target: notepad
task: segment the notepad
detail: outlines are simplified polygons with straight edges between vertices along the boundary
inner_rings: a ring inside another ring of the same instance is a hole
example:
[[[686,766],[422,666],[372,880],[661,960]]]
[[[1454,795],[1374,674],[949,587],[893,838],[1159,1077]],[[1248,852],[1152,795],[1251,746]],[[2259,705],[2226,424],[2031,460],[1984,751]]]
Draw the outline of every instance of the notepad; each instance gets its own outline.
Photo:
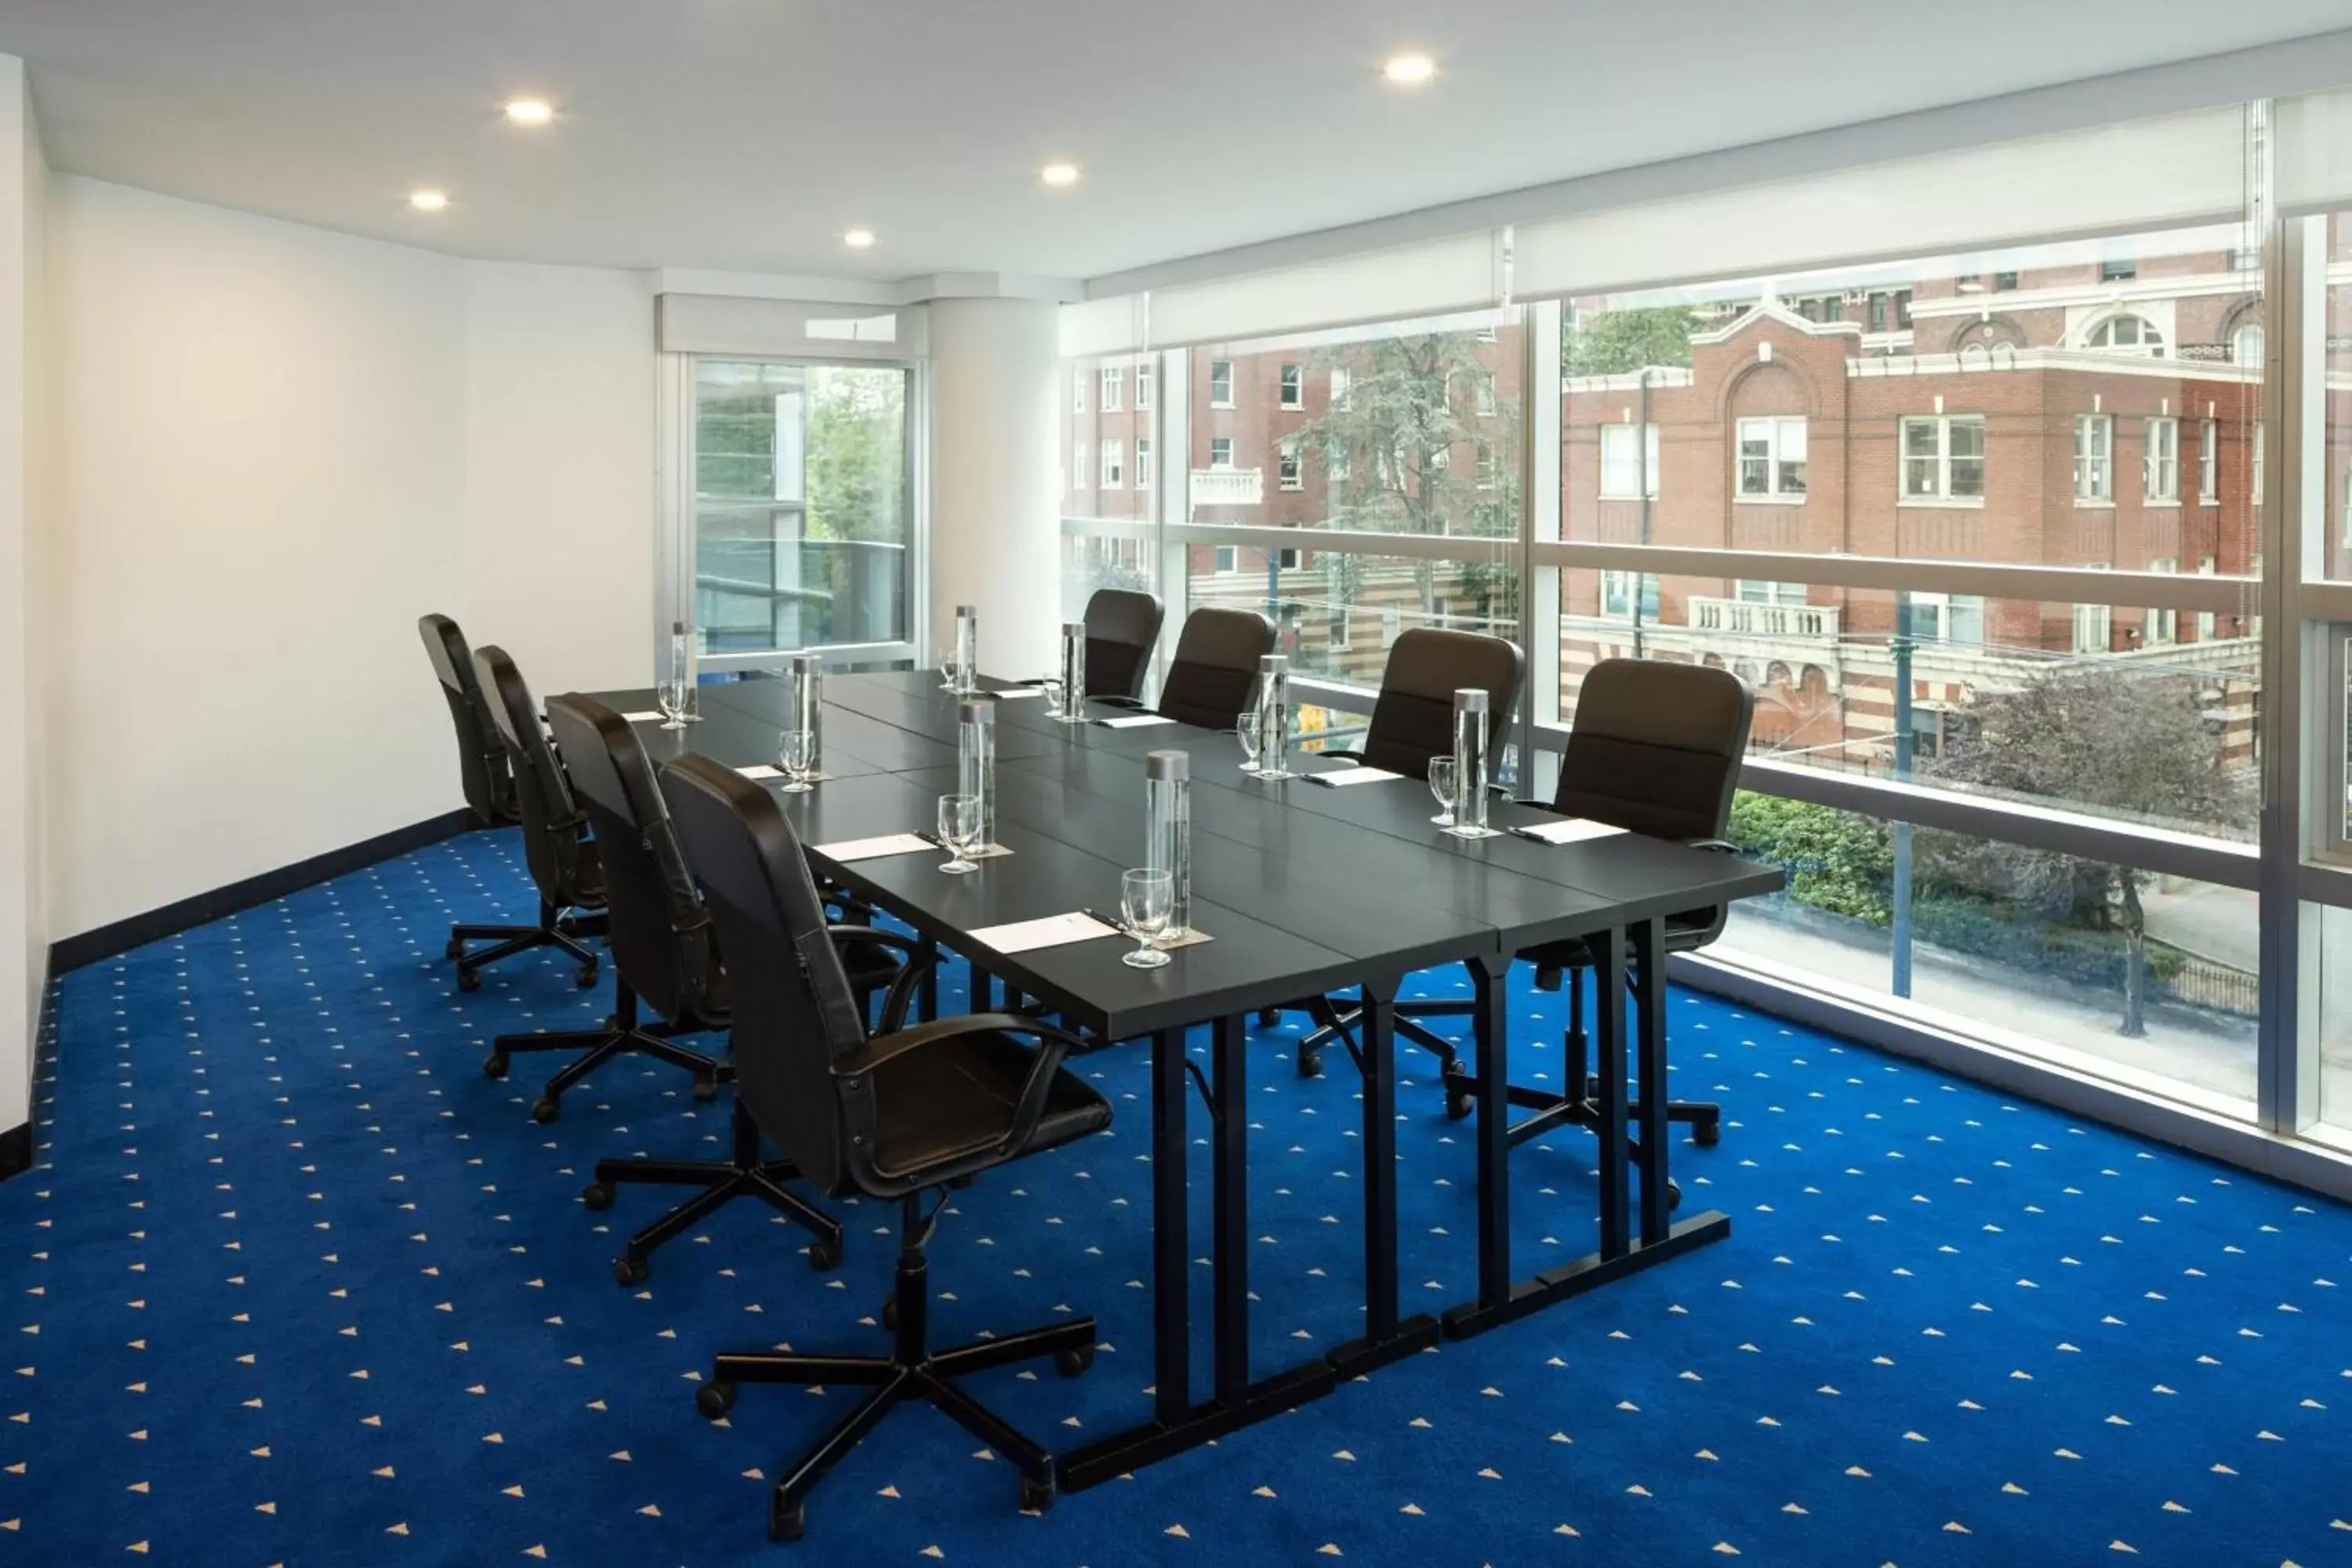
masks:
[[[939,847],[929,840],[915,833],[902,833],[814,846],[814,853],[838,862],[845,862],[933,850]]]
[[[1011,954],[1120,935],[1117,928],[1081,910],[1041,919],[975,930],[969,933],[971,939],[998,952]]]
[[[666,716],[658,710],[628,712],[622,715],[625,721],[632,723],[647,722],[662,722]]]
[[[1045,695],[1042,689],[1034,687],[1016,687],[998,690],[990,694],[999,700],[1041,698]]]
[[[1369,766],[1355,766],[1307,775],[1313,783],[1329,787],[1345,787],[1349,785],[1400,779],[1405,775]]]
[[[1516,836],[1558,846],[1624,834],[1627,829],[1587,819],[1568,818],[1552,822],[1515,827],[1510,830]]]
[[[1176,723],[1173,719],[1159,714],[1136,714],[1116,718],[1099,719],[1091,721],[1100,726],[1114,729],[1129,729]]]
[[[741,775],[749,779],[761,780],[782,777],[781,770],[774,766],[767,764],[752,764],[740,767],[736,771]]]

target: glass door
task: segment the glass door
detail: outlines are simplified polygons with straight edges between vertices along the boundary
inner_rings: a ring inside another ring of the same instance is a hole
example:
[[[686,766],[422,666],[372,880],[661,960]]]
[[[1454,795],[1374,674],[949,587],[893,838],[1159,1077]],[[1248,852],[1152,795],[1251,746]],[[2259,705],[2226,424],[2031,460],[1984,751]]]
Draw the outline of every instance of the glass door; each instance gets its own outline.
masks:
[[[864,659],[893,659],[911,655],[913,595],[912,370],[903,365],[699,358],[691,361],[690,513],[685,521],[690,559],[692,615],[709,666],[757,666],[782,653],[804,649],[856,649]]]

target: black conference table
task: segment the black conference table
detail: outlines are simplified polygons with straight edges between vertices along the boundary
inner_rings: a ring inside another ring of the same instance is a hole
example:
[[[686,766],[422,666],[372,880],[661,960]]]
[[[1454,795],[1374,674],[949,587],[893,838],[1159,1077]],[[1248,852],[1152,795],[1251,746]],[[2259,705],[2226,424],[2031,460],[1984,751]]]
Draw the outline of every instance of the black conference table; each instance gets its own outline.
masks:
[[[1040,698],[997,702],[997,842],[1013,854],[983,860],[980,875],[943,879],[927,855],[833,861],[822,845],[932,827],[936,797],[956,789],[958,700],[929,669],[825,679],[821,783],[809,793],[777,793],[820,875],[973,963],[976,1003],[998,978],[1072,1028],[1105,1042],[1150,1040],[1153,1184],[1154,1411],[1150,1420],[1060,1456],[1061,1485],[1080,1490],[1290,1408],[1437,1340],[1475,1334],[1727,1237],[1729,1218],[1714,1211],[1675,1220],[1669,1211],[1663,942],[1666,916],[1779,889],[1779,872],[1720,854],[1627,834],[1557,847],[1510,836],[1459,840],[1432,826],[1427,791],[1406,783],[1335,788],[1244,774],[1235,736],[1172,723],[1116,730],[1048,717]],[[1365,1334],[1349,1345],[1254,1380],[1250,1365],[1244,1050],[1251,1015],[1345,990],[1363,998],[1350,1042],[1362,1075]],[[1511,1275],[1505,979],[1515,952],[1569,937],[1584,939],[1596,959],[1595,1070],[1607,1084],[1599,1142],[1599,1249],[1523,1279]],[[1412,972],[1458,963],[1474,982],[1479,1293],[1437,1318],[1400,1310],[1393,1032],[1397,990]],[[1192,756],[1192,925],[1214,940],[1172,950],[1168,966],[1141,972],[1119,962],[1126,944],[1106,939],[1006,955],[972,941],[971,931],[1112,904],[1121,871],[1141,860],[1143,757],[1166,747]],[[688,749],[733,766],[772,765],[788,699],[785,681],[757,679],[701,687],[702,721],[680,731],[635,726],[656,763]],[[1211,1124],[1211,1391],[1196,1399],[1191,1361],[1186,1030],[1206,1024],[1212,1038],[1203,1091]],[[1498,827],[1549,819],[1540,808],[1496,801],[1489,820]],[[652,709],[650,691],[597,693],[625,713]],[[1317,769],[1312,753],[1295,753],[1294,769]],[[1628,1030],[1627,974],[1638,990]]]

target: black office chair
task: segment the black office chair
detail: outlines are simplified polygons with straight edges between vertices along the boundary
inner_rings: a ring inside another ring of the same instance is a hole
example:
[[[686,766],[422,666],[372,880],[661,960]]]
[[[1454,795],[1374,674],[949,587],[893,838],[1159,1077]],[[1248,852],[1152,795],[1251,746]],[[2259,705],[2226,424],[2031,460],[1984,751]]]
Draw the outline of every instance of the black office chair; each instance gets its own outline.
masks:
[[[478,673],[518,755],[517,775],[525,789],[538,788],[548,810],[578,827],[595,826],[599,889],[609,902],[611,955],[615,974],[616,1010],[598,1029],[499,1036],[483,1065],[486,1077],[503,1079],[515,1052],[576,1049],[583,1053],[552,1076],[533,1105],[533,1119],[543,1123],[557,1120],[564,1090],[620,1053],[638,1050],[691,1071],[697,1100],[709,1100],[716,1094],[719,1063],[669,1037],[724,1026],[723,981],[713,948],[684,916],[674,930],[670,912],[646,897],[647,862],[654,853],[626,815],[612,810],[611,765],[599,748],[551,742],[530,689],[511,658],[498,647],[485,647],[475,656]],[[651,1002],[666,1023],[641,1026],[637,1009],[640,996]],[[578,767],[600,774],[598,797],[588,798]],[[551,837],[551,847],[561,852],[580,841]],[[549,705],[550,721],[555,722],[559,701]],[[553,869],[565,869],[560,853]]]
[[[1081,1040],[1032,1017],[988,1013],[900,1028],[896,1015],[869,1035],[801,847],[774,798],[725,766],[691,754],[664,765],[660,784],[688,859],[733,960],[738,1093],[758,1124],[825,1194],[899,1200],[902,1245],[886,1318],[896,1338],[889,1356],[847,1356],[768,1351],[717,1355],[711,1379],[697,1391],[698,1409],[715,1421],[730,1413],[741,1383],[860,1384],[871,1390],[810,1453],[781,1472],[771,1497],[770,1534],[780,1541],[801,1535],[808,1491],[899,1402],[927,1400],[1015,1466],[1024,1508],[1050,1507],[1056,1479],[1054,1456],[964,1393],[954,1378],[1050,1354],[1066,1376],[1092,1363],[1096,1329],[1090,1317],[935,1352],[927,1342],[927,1247],[950,1186],[1018,1158],[1074,1141],[1108,1126],[1109,1106],[1060,1062]]]
[[[1087,696],[1134,700],[1139,697],[1163,621],[1163,607],[1158,596],[1142,591],[1104,588],[1091,595],[1085,614]]]
[[[1162,684],[1155,711],[1182,722],[1215,730],[1231,730],[1250,701],[1261,658],[1274,650],[1276,633],[1271,621],[1255,611],[1205,606],[1188,615]]]
[[[1425,781],[1431,759],[1454,753],[1454,694],[1472,688],[1488,692],[1492,744],[1514,710],[1524,667],[1520,648],[1507,639],[1486,634],[1423,627],[1402,632],[1391,646],[1364,741],[1358,749],[1328,749],[1322,755],[1374,767]],[[1319,1026],[1300,1040],[1295,1062],[1299,1076],[1314,1078],[1321,1072],[1321,1051],[1333,1038],[1349,1039],[1356,1013],[1326,997],[1304,1005]],[[1419,1022],[1450,1005],[1414,1003],[1397,1006],[1393,1024],[1397,1036],[1434,1053],[1446,1068],[1457,1061],[1454,1045]],[[1261,1023],[1275,1021],[1262,1013]]]
[[[1749,734],[1753,698],[1745,684],[1723,669],[1690,664],[1612,658],[1596,665],[1584,676],[1554,798],[1549,810],[1724,853],[1738,852],[1724,837]],[[1508,1103],[1535,1112],[1508,1130],[1513,1147],[1563,1124],[1595,1125],[1601,1096],[1622,1087],[1600,1082],[1587,1072],[1587,1036],[1582,1025],[1582,973],[1594,961],[1583,941],[1542,945],[1517,955],[1537,965],[1537,987],[1557,992],[1564,973],[1570,986],[1564,1093],[1507,1084]],[[1727,923],[1727,904],[1675,914],[1665,921],[1665,952],[1694,952],[1717,941]],[[1667,1120],[1690,1125],[1696,1143],[1711,1147],[1719,1141],[1720,1106],[1711,1103],[1668,1101]],[[1448,1113],[1459,1119],[1474,1110],[1478,1079],[1457,1065],[1447,1068]]]
[[[444,615],[429,614],[419,618],[418,628],[448,707],[459,748],[462,788],[467,804],[482,827],[523,822],[528,858],[542,829],[526,816],[507,748],[479,684],[471,653],[457,623]],[[539,921],[534,924],[453,923],[444,953],[457,964],[457,988],[467,993],[479,989],[480,969],[511,956],[544,946],[559,946],[580,961],[579,984],[584,987],[595,982],[598,960],[578,939],[602,933],[601,918],[591,912],[601,901],[592,882],[568,889],[578,896],[562,903],[551,901],[542,889]],[[491,942],[492,947],[468,952],[472,942]]]

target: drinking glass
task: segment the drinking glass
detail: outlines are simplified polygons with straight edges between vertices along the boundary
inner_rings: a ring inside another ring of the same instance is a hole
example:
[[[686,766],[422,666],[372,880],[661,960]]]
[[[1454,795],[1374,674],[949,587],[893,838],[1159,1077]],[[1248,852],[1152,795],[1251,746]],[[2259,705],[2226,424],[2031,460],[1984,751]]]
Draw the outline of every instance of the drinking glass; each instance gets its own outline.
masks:
[[[940,657],[940,668],[944,678],[941,690],[955,692],[960,689],[959,679],[961,671],[958,657],[952,647]]]
[[[1261,748],[1262,735],[1259,728],[1260,715],[1254,710],[1246,710],[1236,719],[1235,732],[1244,758],[1240,765],[1242,771],[1255,774],[1260,771],[1258,759]]]
[[[656,688],[656,703],[666,719],[661,728],[667,730],[680,730],[684,728],[688,688],[684,679],[664,678]]]
[[[1459,799],[1456,759],[1448,754],[1431,758],[1427,770],[1427,779],[1433,795],[1444,810],[1430,820],[1449,829],[1454,825]]]
[[[1064,707],[1065,689],[1063,680],[1057,676],[1048,676],[1041,681],[1047,705],[1046,712],[1049,717],[1061,717],[1065,711]]]
[[[817,771],[816,738],[813,731],[785,731],[781,737],[779,755],[781,766],[788,781],[783,787],[785,793],[803,793],[812,790],[814,777]]]
[[[979,838],[981,821],[981,801],[977,795],[951,795],[938,797],[938,837],[951,854],[951,859],[939,868],[949,874],[969,874],[979,868],[967,858]]]
[[[1173,902],[1173,876],[1171,870],[1144,868],[1123,871],[1121,881],[1121,914],[1129,932],[1138,939],[1139,948],[1124,955],[1122,962],[1129,966],[1145,969],[1162,967],[1171,962],[1168,954],[1157,947],[1156,941],[1170,919]]]

